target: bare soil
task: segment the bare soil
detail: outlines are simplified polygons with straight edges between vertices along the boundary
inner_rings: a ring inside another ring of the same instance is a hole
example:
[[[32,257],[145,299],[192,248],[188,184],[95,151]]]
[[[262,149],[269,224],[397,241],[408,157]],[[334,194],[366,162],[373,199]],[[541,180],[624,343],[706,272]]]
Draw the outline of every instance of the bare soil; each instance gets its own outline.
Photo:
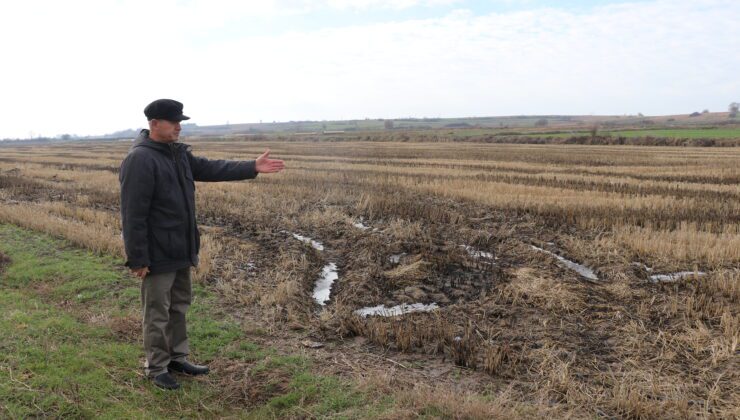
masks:
[[[601,407],[585,409],[587,414],[612,416],[683,412],[679,403],[654,390],[654,381],[672,383],[699,405],[707,403],[712,383],[731,385],[730,378],[738,378],[736,349],[724,363],[696,365],[697,355],[676,338],[666,341],[665,334],[680,334],[694,323],[721,323],[715,311],[730,310],[731,296],[708,298],[720,308],[688,320],[684,314],[672,313],[669,307],[697,295],[697,285],[690,281],[680,284],[658,285],[647,282],[648,273],[628,260],[599,249],[584,251],[569,249],[573,236],[595,236],[599,233],[551,226],[527,215],[493,211],[465,204],[427,198],[429,208],[467,215],[453,223],[432,223],[406,238],[400,237],[388,220],[369,213],[360,214],[371,229],[361,230],[350,225],[300,233],[324,243],[325,251],[318,251],[281,232],[252,232],[237,226],[222,226],[224,234],[254,242],[249,259],[258,269],[244,269],[244,275],[237,281],[243,294],[272,292],[258,285],[266,280],[256,271],[287,268],[275,255],[291,253],[305,257],[308,275],[299,277],[300,300],[286,301],[277,317],[268,305],[229,305],[231,313],[248,324],[270,332],[254,338],[262,344],[310,354],[327,372],[357,378],[393,373],[400,384],[442,385],[468,392],[511,391],[523,398],[536,394],[552,407],[587,405],[593,394],[612,402]],[[441,310],[393,317],[359,317],[352,312],[360,307],[436,302]],[[321,266],[330,260],[339,264],[339,279],[333,287],[329,304],[321,309],[309,296]],[[559,264],[556,259],[532,249],[533,244],[588,265],[598,273],[599,281],[588,280]],[[308,338],[326,344],[322,349],[307,349],[300,343]],[[492,254],[493,259],[472,256],[462,245]],[[636,390],[631,395],[618,394],[624,387]],[[209,281],[221,282],[217,270]],[[389,256],[403,254],[396,264]],[[241,295],[241,302],[258,302]],[[233,296],[224,295],[224,302],[233,302]],[[635,377],[635,370],[648,377]]]

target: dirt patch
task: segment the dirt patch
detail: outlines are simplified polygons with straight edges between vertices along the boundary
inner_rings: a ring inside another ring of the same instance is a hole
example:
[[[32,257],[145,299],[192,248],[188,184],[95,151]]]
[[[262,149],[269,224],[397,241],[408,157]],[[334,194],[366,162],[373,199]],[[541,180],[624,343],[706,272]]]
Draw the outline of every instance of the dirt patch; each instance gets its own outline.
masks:
[[[119,339],[130,342],[136,342],[141,340],[142,328],[140,313],[130,313],[122,315],[113,316],[109,308],[97,308],[91,307],[88,303],[79,301],[75,299],[54,299],[54,288],[59,285],[52,282],[34,282],[30,286],[34,293],[45,302],[53,305],[63,311],[67,312],[80,322],[87,324],[110,329],[113,334]]]
[[[221,399],[234,406],[249,407],[260,405],[276,396],[286,394],[291,377],[290,372],[283,369],[255,369],[255,363],[239,362],[226,359],[217,359],[208,364],[215,373],[212,377],[221,391]]]
[[[10,265],[11,261],[10,257],[1,252],[0,253],[0,273],[1,275],[4,271],[6,266]]]
[[[110,320],[109,325],[111,330],[118,338],[132,342],[135,342],[141,340],[142,328],[142,322],[140,316],[130,315],[120,317],[115,317]]]
[[[141,340],[142,328],[142,324],[140,315],[133,313],[115,316],[108,312],[99,310],[93,311],[84,304],[67,300],[64,300],[56,306],[75,317],[79,321],[86,324],[109,329],[114,336],[121,340],[129,342],[138,342]]]

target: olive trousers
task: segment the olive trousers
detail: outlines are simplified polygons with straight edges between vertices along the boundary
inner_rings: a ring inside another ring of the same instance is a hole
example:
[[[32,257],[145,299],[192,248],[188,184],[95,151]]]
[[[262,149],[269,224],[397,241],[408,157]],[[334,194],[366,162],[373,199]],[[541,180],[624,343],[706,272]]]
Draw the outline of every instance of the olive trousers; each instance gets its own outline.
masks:
[[[144,347],[146,355],[145,372],[147,376],[154,377],[167,371],[167,367],[170,361],[184,362],[189,353],[189,349],[186,326],[186,313],[191,301],[191,272],[190,267],[171,272],[147,275],[142,281],[141,288],[141,294],[143,313],[143,335]]]

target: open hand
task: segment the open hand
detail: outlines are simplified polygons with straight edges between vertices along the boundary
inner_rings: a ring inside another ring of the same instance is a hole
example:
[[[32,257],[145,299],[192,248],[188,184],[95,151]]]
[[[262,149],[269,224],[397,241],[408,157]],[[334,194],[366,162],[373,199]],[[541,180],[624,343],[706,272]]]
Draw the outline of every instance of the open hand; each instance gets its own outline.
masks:
[[[269,159],[270,150],[268,148],[265,152],[256,159],[256,172],[261,173],[274,173],[282,171],[285,167],[284,161],[275,159]]]

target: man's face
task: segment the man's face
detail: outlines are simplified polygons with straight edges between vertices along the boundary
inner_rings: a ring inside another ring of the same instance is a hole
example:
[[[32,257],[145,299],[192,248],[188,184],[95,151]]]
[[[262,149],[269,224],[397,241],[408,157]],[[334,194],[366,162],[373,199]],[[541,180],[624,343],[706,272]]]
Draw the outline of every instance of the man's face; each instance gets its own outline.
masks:
[[[172,143],[177,141],[181,130],[181,126],[179,121],[171,121],[160,119],[151,120],[150,129],[150,137],[154,140],[166,143]]]

